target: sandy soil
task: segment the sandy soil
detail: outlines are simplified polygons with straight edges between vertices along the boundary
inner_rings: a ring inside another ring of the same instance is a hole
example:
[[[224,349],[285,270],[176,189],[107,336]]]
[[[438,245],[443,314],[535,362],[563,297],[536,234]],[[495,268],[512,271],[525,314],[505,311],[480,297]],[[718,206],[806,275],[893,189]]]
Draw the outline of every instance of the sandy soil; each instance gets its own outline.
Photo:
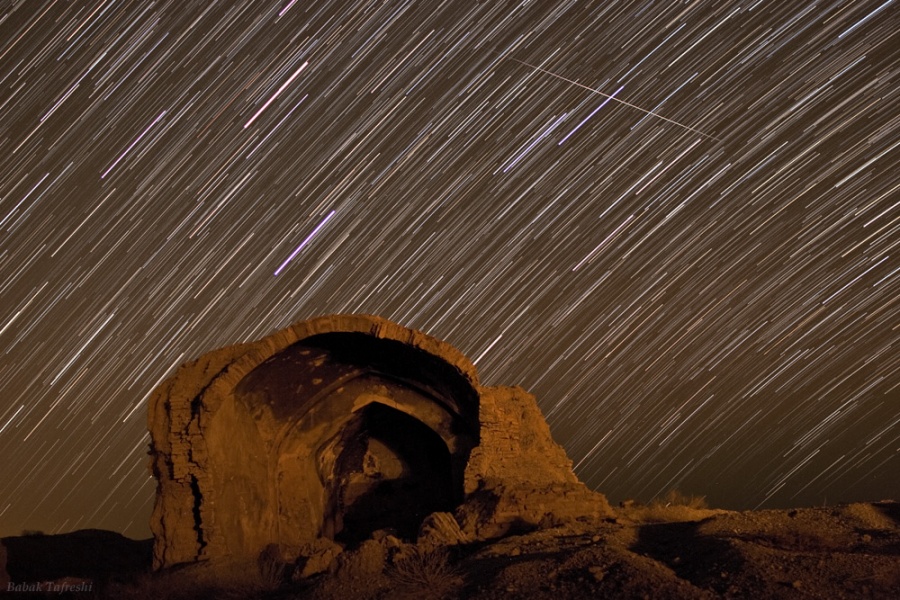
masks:
[[[900,599],[900,503],[880,503],[781,511],[731,512],[673,508],[668,521],[664,510],[652,515],[622,510],[618,519],[587,530],[567,527],[509,537],[478,548],[461,548],[442,558],[448,568],[440,574],[428,576],[428,564],[422,566],[419,587],[386,569],[386,576],[354,582],[351,572],[323,577],[304,592],[311,597],[383,598],[406,597],[503,599],[626,598],[676,599],[687,598],[873,598]]]
[[[75,598],[221,598],[381,600],[411,598],[544,599],[621,598],[625,599],[740,598],[810,599],[870,598],[892,600],[900,597],[900,502],[880,502],[805,509],[737,512],[699,509],[684,506],[620,508],[616,517],[597,524],[577,524],[525,533],[488,542],[427,550],[385,534],[337,557],[328,572],[294,582],[291,566],[273,565],[212,575],[189,570],[150,574],[148,565],[129,564],[126,574],[111,573],[108,560],[93,591],[68,595]],[[40,551],[37,537],[24,545],[21,538],[7,538],[9,579],[17,581],[27,567],[28,577],[40,577]],[[89,549],[80,550],[80,571],[69,573],[56,556],[52,576],[91,577],[91,570],[83,564]],[[146,542],[132,542],[137,556],[146,556]],[[26,565],[16,551],[27,546],[29,559]],[[44,536],[46,543],[59,536]]]

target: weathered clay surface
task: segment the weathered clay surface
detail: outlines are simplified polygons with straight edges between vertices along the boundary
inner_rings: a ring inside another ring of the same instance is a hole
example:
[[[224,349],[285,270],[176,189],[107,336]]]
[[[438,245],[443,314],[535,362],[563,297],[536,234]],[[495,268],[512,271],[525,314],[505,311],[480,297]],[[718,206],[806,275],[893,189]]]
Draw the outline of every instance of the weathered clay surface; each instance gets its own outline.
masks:
[[[611,513],[604,497],[580,484],[563,449],[554,442],[533,396],[519,388],[480,386],[475,368],[465,356],[445,342],[377,317],[365,315],[334,315],[303,321],[256,342],[219,349],[183,366],[156,390],[150,401],[151,469],[159,484],[152,519],[155,568],[216,559],[255,558],[274,546],[285,561],[303,564],[310,573],[323,570],[325,560],[340,553],[329,548],[361,544],[378,531],[391,531],[401,539],[412,540],[422,534],[430,543],[472,541],[576,520],[595,520]]]

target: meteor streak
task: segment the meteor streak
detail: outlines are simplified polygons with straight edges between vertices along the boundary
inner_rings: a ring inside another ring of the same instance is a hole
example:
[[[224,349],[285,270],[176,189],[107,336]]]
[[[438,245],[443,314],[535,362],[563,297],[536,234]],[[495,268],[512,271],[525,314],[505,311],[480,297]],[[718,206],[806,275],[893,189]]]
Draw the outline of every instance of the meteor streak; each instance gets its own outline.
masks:
[[[540,67],[515,58],[509,58],[511,60],[577,86],[585,89],[619,103],[625,105],[673,124],[711,139],[718,141],[722,141],[721,139],[698,130],[682,123],[673,120],[654,112],[615,97],[615,94],[607,94],[595,89]]]

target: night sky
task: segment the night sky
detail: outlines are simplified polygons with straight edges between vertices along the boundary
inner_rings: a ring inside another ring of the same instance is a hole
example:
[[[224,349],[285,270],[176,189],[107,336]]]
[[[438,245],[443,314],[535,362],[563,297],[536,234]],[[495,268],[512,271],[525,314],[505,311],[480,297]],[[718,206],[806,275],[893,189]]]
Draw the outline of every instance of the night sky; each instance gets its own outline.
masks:
[[[155,485],[147,469],[146,401],[153,388],[182,363],[223,345],[257,339],[296,321],[331,312],[371,312],[446,340],[473,359],[485,384],[518,384],[534,394],[582,479],[615,502],[628,498],[647,500],[674,487],[723,508],[772,508],[900,497],[900,2],[889,1],[473,2],[467,1],[249,2],[4,0],[0,22],[0,535],[97,527],[146,538]]]

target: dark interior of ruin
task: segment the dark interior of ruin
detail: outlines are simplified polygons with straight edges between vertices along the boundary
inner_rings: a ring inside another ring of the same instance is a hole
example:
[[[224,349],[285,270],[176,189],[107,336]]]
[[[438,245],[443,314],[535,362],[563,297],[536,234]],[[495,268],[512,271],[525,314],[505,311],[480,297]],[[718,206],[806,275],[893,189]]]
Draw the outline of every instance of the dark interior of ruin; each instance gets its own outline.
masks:
[[[450,456],[447,446],[437,434],[413,417],[380,403],[374,403],[361,410],[354,424],[346,428],[342,450],[335,465],[335,488],[331,491],[330,506],[334,521],[334,540],[353,546],[370,537],[373,532],[382,529],[390,530],[399,537],[413,541],[424,517],[433,512],[450,510],[461,501],[461,489],[454,490]]]

